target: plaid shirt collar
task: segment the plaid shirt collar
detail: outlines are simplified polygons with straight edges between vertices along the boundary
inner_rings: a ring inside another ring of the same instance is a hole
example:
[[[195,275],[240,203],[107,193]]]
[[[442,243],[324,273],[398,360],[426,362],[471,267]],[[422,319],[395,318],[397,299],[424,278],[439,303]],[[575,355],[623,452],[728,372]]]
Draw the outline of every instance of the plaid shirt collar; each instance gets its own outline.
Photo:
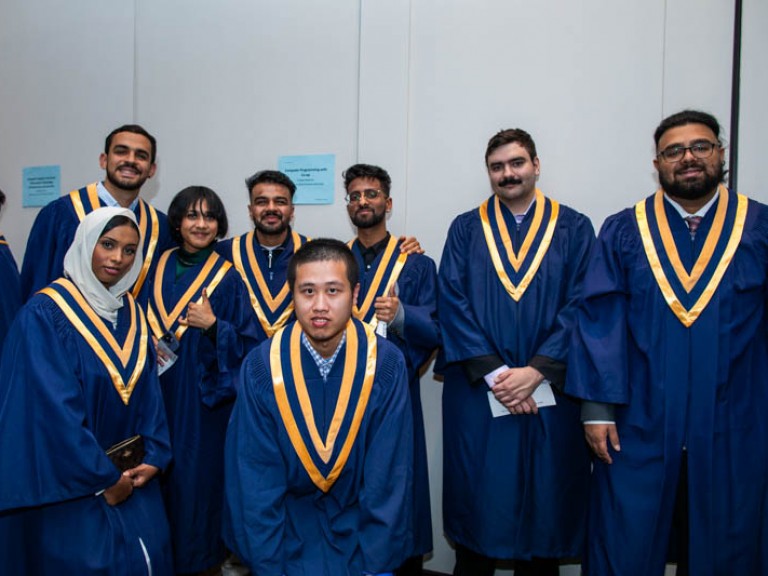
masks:
[[[303,345],[309,352],[315,362],[324,382],[326,382],[327,378],[340,351],[346,342],[346,332],[343,332],[342,337],[336,349],[331,357],[327,359],[323,358],[313,347],[306,336],[306,335],[302,330],[301,337],[301,341]]]

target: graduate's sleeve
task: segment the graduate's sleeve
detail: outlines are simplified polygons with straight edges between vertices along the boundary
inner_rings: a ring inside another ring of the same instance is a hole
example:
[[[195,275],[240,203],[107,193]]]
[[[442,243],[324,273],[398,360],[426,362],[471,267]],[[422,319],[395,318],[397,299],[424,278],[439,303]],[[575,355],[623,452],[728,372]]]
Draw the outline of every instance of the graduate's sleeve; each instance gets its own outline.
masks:
[[[568,235],[568,248],[565,261],[562,266],[562,271],[565,277],[561,279],[566,290],[562,306],[558,312],[552,329],[535,353],[529,364],[540,371],[555,387],[561,390],[564,385],[568,351],[577,309],[581,300],[582,288],[592,247],[595,241],[594,229],[588,217],[571,212],[573,217],[563,221],[560,225],[568,229],[563,232]]]
[[[398,349],[379,337],[378,342],[380,359],[366,416],[371,418],[368,430],[362,486],[359,497],[360,509],[359,542],[363,560],[363,572],[373,574],[393,571],[402,564],[412,549],[412,535],[413,425],[405,361]]]
[[[7,244],[0,246],[0,350],[13,320],[21,305],[20,279],[19,272],[12,254]]]
[[[86,401],[78,374],[79,356],[73,342],[73,333],[57,329],[52,302],[45,303],[48,297],[41,295],[29,302],[19,313],[10,331],[0,365],[0,510],[51,503],[92,495],[113,485],[121,474],[111,462],[88,427]]]
[[[56,200],[42,209],[36,217],[29,235],[21,271],[21,296],[23,302],[31,298],[36,292],[63,275],[63,263],[64,257],[73,239],[77,222],[69,222],[67,210],[74,210],[65,203],[69,200],[62,199]]]
[[[148,347],[146,374],[143,383],[145,387],[140,398],[141,406],[139,411],[138,426],[136,433],[141,435],[144,441],[145,451],[144,463],[155,466],[161,470],[165,470],[170,463],[172,456],[169,428],[157,371],[157,361],[155,348],[151,341]]]
[[[278,421],[279,415],[272,390],[271,376],[261,357],[261,349],[257,348],[247,356],[241,372],[240,393],[237,397],[228,428],[225,445],[225,496],[223,537],[228,547],[236,553],[256,575],[278,575],[284,573],[284,543],[285,510],[284,501],[287,489],[287,467],[280,448]]]
[[[406,345],[399,347],[407,357],[409,365],[417,369],[425,363],[440,343],[440,335],[437,319],[437,273],[435,265],[431,258],[419,257],[408,270],[407,274],[401,276],[398,281],[400,304],[403,308],[404,318],[401,334],[396,334],[392,341],[396,341],[400,336]]]
[[[497,356],[497,350],[486,337],[483,329],[476,319],[467,294],[469,276],[478,272],[472,269],[471,255],[472,243],[478,239],[472,238],[468,228],[472,223],[471,218],[480,218],[474,211],[457,217],[450,226],[439,269],[438,302],[438,316],[446,363],[460,362],[478,357]],[[499,358],[497,366],[504,363]]]
[[[626,403],[628,399],[628,366],[627,321],[629,292],[621,256],[625,250],[626,218],[621,215],[610,217],[603,226],[591,254],[582,286],[582,301],[578,308],[568,356],[568,367],[565,389],[566,393],[585,400],[604,403]]]
[[[203,363],[215,373],[215,377],[201,380],[203,403],[211,407],[230,400],[236,396],[237,387],[240,371],[244,358],[260,341],[263,333],[252,310],[247,289],[237,271],[232,267],[210,297],[210,301],[216,318],[215,335],[213,339],[206,337],[201,339],[200,347]]]

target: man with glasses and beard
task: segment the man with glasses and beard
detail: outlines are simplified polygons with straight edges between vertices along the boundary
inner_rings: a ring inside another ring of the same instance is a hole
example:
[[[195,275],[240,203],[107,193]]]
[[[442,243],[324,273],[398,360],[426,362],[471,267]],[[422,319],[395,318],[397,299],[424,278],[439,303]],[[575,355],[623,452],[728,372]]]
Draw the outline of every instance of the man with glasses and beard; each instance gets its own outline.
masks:
[[[249,197],[248,210],[254,225],[254,230],[230,240],[217,243],[215,250],[233,263],[243,279],[248,289],[252,306],[263,332],[263,339],[269,338],[292,318],[294,308],[287,281],[288,264],[295,251],[308,241],[307,237],[299,234],[290,226],[294,215],[293,199],[297,187],[286,174],[273,170],[258,171],[245,181]]]
[[[385,169],[367,164],[355,164],[343,173],[346,192],[347,209],[350,219],[357,229],[357,238],[349,243],[359,268],[359,292],[353,308],[353,316],[369,325],[399,348],[406,360],[414,425],[414,440],[413,465],[414,545],[406,562],[395,571],[396,576],[414,576],[422,573],[423,556],[432,550],[432,533],[426,444],[420,394],[420,371],[439,344],[436,307],[437,275],[434,261],[425,255],[400,253],[402,241],[388,233],[386,218],[392,209],[391,178]]]
[[[112,131],[106,138],[104,150],[99,159],[100,167],[106,171],[105,179],[74,191],[50,203],[39,212],[31,229],[21,271],[22,300],[27,300],[37,291],[63,275],[63,259],[71,244],[79,224],[87,214],[102,206],[128,208],[134,212],[144,241],[143,249],[144,263],[138,278],[131,291],[134,297],[145,303],[147,282],[161,253],[174,245],[169,232],[166,216],[139,197],[142,186],[156,171],[157,146],[155,138],[139,125],[123,125]]]
[[[571,327],[594,234],[589,218],[545,196],[536,186],[541,165],[532,137],[521,129],[499,131],[487,144],[485,162],[493,194],[478,207],[457,217],[450,227],[440,267],[438,309],[444,356],[438,360],[445,377],[443,393],[444,482],[443,502],[446,534],[456,545],[455,576],[493,576],[497,559],[515,559],[515,576],[552,576],[558,574],[560,559],[578,557],[582,550],[589,471],[589,452],[580,436],[579,404],[556,391],[563,384]]]
[[[678,561],[677,575],[768,574],[768,330],[768,209],[724,186],[724,152],[717,120],[705,112],[686,110],[664,119],[655,131],[656,155],[654,162],[661,188],[648,198],[606,220],[590,259],[571,350],[566,391],[585,400],[582,416],[587,442],[596,454],[584,573],[661,576],[669,559]]]

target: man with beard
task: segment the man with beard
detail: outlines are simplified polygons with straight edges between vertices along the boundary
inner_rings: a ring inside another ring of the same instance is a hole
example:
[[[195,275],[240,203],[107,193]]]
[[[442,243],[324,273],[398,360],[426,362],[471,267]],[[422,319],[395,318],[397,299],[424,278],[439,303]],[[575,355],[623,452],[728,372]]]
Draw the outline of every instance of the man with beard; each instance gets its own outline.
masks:
[[[63,260],[81,220],[90,212],[103,206],[128,208],[135,213],[144,242],[143,247],[144,263],[138,278],[131,291],[134,297],[145,303],[147,281],[161,253],[174,245],[169,233],[166,216],[152,207],[139,196],[143,184],[155,174],[157,147],[155,138],[139,125],[124,125],[110,132],[106,139],[104,150],[99,159],[100,167],[107,172],[104,180],[73,191],[45,206],[37,216],[30,233],[21,271],[22,300],[27,300],[38,290],[63,275]]]
[[[488,143],[485,160],[493,195],[478,207],[457,217],[450,227],[440,267],[438,309],[444,355],[437,360],[445,376],[443,394],[444,483],[443,503],[445,532],[456,546],[456,576],[492,576],[496,559],[515,559],[515,575],[551,576],[559,573],[559,559],[579,556],[582,548],[589,469],[589,453],[580,436],[579,404],[556,391],[563,384],[570,333],[594,233],[588,218],[547,197],[536,186],[541,166],[532,137],[520,128],[500,131]]]
[[[718,121],[708,113],[686,110],[664,119],[655,131],[656,155],[654,162],[662,189],[605,221],[589,264],[571,350],[566,391],[585,400],[583,416],[586,438],[595,455],[585,574],[663,575],[667,560],[678,560],[678,575],[768,574],[768,378],[768,209],[723,186],[724,153]]]
[[[291,318],[294,308],[287,281],[288,264],[295,251],[309,239],[291,229],[291,223],[294,213],[293,197],[297,188],[292,180],[281,171],[265,170],[256,173],[245,181],[249,196],[249,211],[255,230],[216,245],[216,251],[233,262],[247,286],[252,306],[263,331],[263,339],[269,338]]]
[[[414,425],[414,481],[413,485],[414,521],[414,546],[409,558],[395,573],[399,576],[422,574],[423,555],[432,550],[432,533],[426,444],[420,394],[420,369],[428,360],[439,344],[439,335],[436,313],[436,298],[437,276],[434,261],[425,255],[401,253],[398,247],[403,243],[387,232],[386,217],[392,208],[391,179],[388,173],[380,167],[366,164],[355,164],[344,172],[347,208],[351,221],[357,228],[357,238],[349,243],[359,268],[359,292],[353,311],[354,317],[367,323],[399,348],[406,360]]]

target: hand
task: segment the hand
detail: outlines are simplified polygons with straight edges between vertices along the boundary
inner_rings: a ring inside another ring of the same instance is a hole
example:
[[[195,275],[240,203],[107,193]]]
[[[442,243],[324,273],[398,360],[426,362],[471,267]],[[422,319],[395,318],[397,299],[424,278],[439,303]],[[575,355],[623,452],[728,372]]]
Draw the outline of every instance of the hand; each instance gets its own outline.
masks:
[[[399,299],[395,293],[395,284],[393,284],[387,296],[382,296],[375,299],[374,306],[376,317],[381,322],[391,323],[394,319],[397,313],[399,306]]]
[[[544,376],[534,368],[528,366],[519,368],[511,368],[498,375],[495,380],[495,385],[491,389],[496,399],[503,404],[514,414],[525,413],[525,414],[538,413],[538,409],[531,396],[540,383],[544,380]],[[521,406],[522,412],[515,409],[524,402],[525,404]],[[531,402],[526,402],[529,398]]]
[[[133,485],[129,476],[127,476],[127,472],[124,472],[116,483],[103,491],[103,496],[110,506],[115,506],[126,500],[131,496],[133,489]]]
[[[527,414],[538,414],[538,407],[534,399],[530,396],[514,406],[508,408],[511,413],[516,415]]]
[[[415,237],[410,237],[400,236],[399,239],[402,242],[400,248],[400,253],[413,254],[422,254],[425,252],[418,241]]]
[[[133,488],[140,488],[147,484],[159,471],[159,469],[152,465],[142,463],[138,466],[124,472],[124,476],[130,480]]]
[[[620,452],[619,436],[615,424],[584,424],[585,435],[587,443],[598,458],[609,465],[613,462],[608,450],[607,441],[610,441],[611,446],[615,452]]]
[[[211,327],[216,321],[216,317],[213,312],[207,293],[207,289],[203,288],[202,297],[200,305],[192,301],[188,306],[187,313],[185,318],[179,317],[179,324],[203,329],[204,330]]]

